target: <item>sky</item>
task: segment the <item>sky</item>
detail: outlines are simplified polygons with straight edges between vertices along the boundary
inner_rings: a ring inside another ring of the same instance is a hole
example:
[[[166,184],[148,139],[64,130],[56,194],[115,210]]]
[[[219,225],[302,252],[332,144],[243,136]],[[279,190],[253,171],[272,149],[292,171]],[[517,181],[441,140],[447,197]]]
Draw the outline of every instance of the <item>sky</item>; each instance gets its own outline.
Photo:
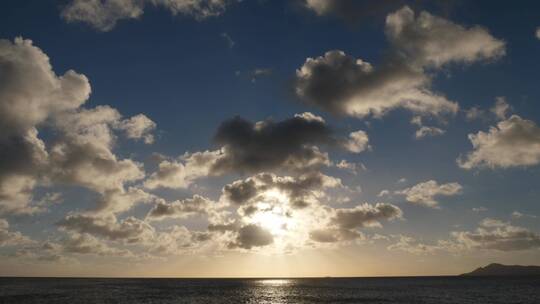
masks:
[[[493,262],[508,264],[540,264],[540,115],[538,81],[540,77],[540,5],[535,1],[508,1],[196,0],[7,0],[0,3],[0,276],[222,277],[399,276],[459,274]]]

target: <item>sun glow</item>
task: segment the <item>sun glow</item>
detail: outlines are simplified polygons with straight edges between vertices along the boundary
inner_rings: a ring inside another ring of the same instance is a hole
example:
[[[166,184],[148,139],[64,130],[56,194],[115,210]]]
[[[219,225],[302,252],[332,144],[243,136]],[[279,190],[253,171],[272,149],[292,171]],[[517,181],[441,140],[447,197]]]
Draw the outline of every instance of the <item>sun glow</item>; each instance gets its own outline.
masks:
[[[286,208],[290,202],[288,198],[285,194],[273,189],[268,191],[264,195],[264,200],[256,204],[257,210],[251,217],[251,222],[259,225],[269,231],[273,236],[280,236],[284,235],[296,225],[295,221],[287,212]]]

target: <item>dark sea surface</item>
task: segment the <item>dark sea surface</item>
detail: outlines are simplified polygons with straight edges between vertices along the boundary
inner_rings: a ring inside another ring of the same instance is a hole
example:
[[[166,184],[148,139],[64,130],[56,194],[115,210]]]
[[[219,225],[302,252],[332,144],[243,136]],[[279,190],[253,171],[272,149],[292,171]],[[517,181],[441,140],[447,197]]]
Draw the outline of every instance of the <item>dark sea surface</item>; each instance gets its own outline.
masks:
[[[458,277],[417,277],[415,278],[331,278],[309,279],[120,279],[26,278],[0,278],[0,303],[81,303],[128,303],[132,304],[147,303],[372,303],[470,303],[480,304],[540,303],[540,277],[502,277],[480,278]]]

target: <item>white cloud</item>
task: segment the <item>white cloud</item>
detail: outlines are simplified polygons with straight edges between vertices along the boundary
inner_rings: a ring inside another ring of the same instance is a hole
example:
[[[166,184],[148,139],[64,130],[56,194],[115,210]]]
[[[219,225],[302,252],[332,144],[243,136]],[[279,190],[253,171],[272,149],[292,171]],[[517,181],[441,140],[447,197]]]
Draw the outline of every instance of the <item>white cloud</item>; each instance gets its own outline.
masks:
[[[508,112],[511,110],[511,106],[509,105],[504,97],[497,97],[496,100],[495,105],[489,110],[500,120],[505,120],[507,117]]]
[[[367,133],[361,130],[357,131],[356,131],[349,134],[349,140],[346,142],[345,146],[348,151],[355,153],[360,153],[366,150],[371,148],[369,145],[369,139]]]
[[[404,7],[386,17],[386,35],[391,45],[390,57],[378,67],[337,50],[327,52],[324,56],[307,59],[302,67],[296,71],[295,92],[299,99],[308,104],[316,106],[332,113],[360,117],[370,115],[381,116],[394,108],[404,108],[422,115],[438,115],[446,113],[457,113],[458,104],[430,90],[432,75],[425,70],[435,71],[450,63],[470,63],[481,60],[495,59],[505,54],[505,43],[491,36],[488,31],[478,26],[467,28],[423,11],[417,15],[408,7]]]
[[[386,33],[391,43],[402,52],[418,66],[440,67],[451,62],[471,63],[480,60],[497,58],[505,54],[505,43],[495,38],[485,29],[479,26],[475,26],[468,28],[424,11],[417,15],[409,7],[404,7],[386,17]]]
[[[101,31],[110,31],[115,27],[118,21],[125,19],[136,19],[143,15],[145,8],[148,4],[158,7],[162,7],[168,10],[174,15],[180,14],[191,16],[198,20],[222,14],[225,10],[228,4],[234,1],[224,0],[72,0],[69,4],[64,7],[61,14],[63,19],[69,22],[84,22]]]
[[[466,248],[475,249],[506,251],[527,250],[536,249],[540,248],[540,235],[522,227],[513,226],[508,223],[493,219],[484,219],[475,231],[462,231],[452,232],[452,235],[458,244],[463,244]]]
[[[438,208],[438,202],[435,198],[438,196],[452,196],[460,194],[462,190],[462,186],[457,183],[453,183],[439,184],[434,180],[430,180],[425,182],[420,183],[412,187],[401,190],[395,192],[395,194],[405,195],[407,201],[416,204],[427,207]]]
[[[417,139],[421,139],[425,137],[431,136],[435,136],[442,135],[446,132],[440,128],[434,127],[423,126],[415,132],[415,138]]]
[[[536,30],[535,35],[537,39],[540,39],[540,28],[539,26]]]
[[[124,212],[147,195],[138,190],[124,188],[126,184],[143,178],[145,174],[141,164],[131,159],[120,159],[113,151],[116,140],[115,130],[124,130],[127,137],[135,139],[142,138],[149,143],[153,138],[149,132],[155,128],[155,123],[142,114],[126,119],[115,109],[106,105],[89,108],[82,107],[89,97],[91,90],[88,80],[85,76],[70,70],[62,76],[57,76],[50,65],[49,58],[29,40],[17,38],[13,43],[7,40],[0,40],[0,71],[4,80],[0,86],[0,118],[2,127],[0,133],[0,213],[33,213],[45,210],[45,206],[39,203],[31,205],[34,186],[52,186],[60,184],[81,186],[97,192],[101,195],[95,211],[106,212]],[[38,130],[42,127],[52,131],[45,142],[39,136]],[[131,198],[136,201],[128,202]]]
[[[190,198],[182,200],[178,200],[170,203],[160,200],[156,204],[149,212],[146,219],[153,220],[160,220],[168,218],[185,218],[196,215],[208,215],[216,211],[217,207],[217,203],[198,195],[194,195],[193,198]]]
[[[42,123],[50,116],[65,111],[76,109],[86,101],[91,91],[88,79],[83,75],[69,69],[64,75],[57,76],[52,69],[48,56],[44,53],[29,40],[18,37],[12,42],[8,40],[0,40],[0,69],[3,75],[3,80],[0,86],[0,124],[1,128],[0,137],[23,134]]]
[[[9,231],[9,223],[4,219],[0,219],[0,247],[7,246],[17,246],[27,244],[31,244],[33,241],[19,232]]]
[[[154,142],[154,136],[150,133],[156,128],[156,124],[153,121],[143,114],[138,114],[128,119],[121,121],[118,127],[126,132],[127,138],[138,139],[143,139],[146,144],[150,144]]]
[[[341,169],[346,170],[355,175],[359,173],[361,171],[366,171],[367,169],[363,163],[352,163],[346,160],[342,160],[336,164],[336,167]]]
[[[524,119],[517,115],[513,115],[507,119],[499,122],[496,127],[491,127],[488,132],[479,131],[477,134],[469,134],[469,139],[473,146],[473,151],[469,152],[465,157],[460,157],[457,161],[459,166],[464,169],[470,169],[478,167],[498,168],[521,167],[536,165],[540,162],[540,128],[532,121]]]

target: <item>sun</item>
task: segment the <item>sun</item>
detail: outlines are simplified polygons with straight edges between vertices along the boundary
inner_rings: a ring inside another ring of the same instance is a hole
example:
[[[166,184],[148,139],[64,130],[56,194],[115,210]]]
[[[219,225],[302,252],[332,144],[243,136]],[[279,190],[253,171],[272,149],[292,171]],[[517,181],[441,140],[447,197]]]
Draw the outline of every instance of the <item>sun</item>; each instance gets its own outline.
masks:
[[[253,222],[258,224],[267,230],[274,235],[281,235],[285,233],[289,227],[289,223],[292,222],[284,216],[273,210],[267,211],[257,212],[253,217]]]
[[[295,227],[295,221],[292,217],[287,215],[287,209],[289,201],[288,197],[284,194],[274,189],[266,191],[263,196],[265,198],[256,204],[258,211],[251,216],[251,223],[257,224],[268,231],[275,236],[285,235],[291,229]]]

